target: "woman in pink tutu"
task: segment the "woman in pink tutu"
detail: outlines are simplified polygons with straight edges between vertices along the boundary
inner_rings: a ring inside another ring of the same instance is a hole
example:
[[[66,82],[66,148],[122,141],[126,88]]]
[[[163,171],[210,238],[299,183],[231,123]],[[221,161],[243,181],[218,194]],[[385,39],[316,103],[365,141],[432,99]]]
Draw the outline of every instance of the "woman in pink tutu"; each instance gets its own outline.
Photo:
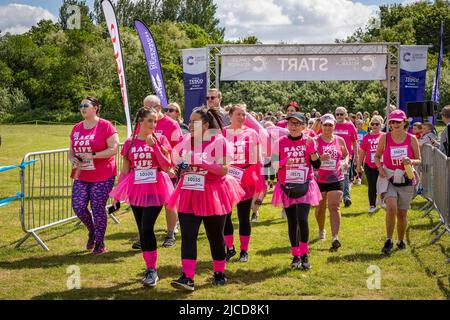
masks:
[[[317,206],[322,198],[319,189],[313,175],[313,168],[320,168],[320,162],[319,157],[314,139],[304,133],[306,124],[306,120],[303,114],[297,112],[287,117],[287,127],[289,131],[289,135],[283,137],[278,140],[278,150],[273,150],[272,160],[275,168],[279,167],[278,176],[278,181],[273,194],[272,203],[276,206],[284,208],[287,216],[290,242],[293,259],[291,265],[292,268],[298,268],[304,270],[310,269],[309,258],[309,236],[308,215],[311,206]]]
[[[240,202],[245,193],[236,180],[227,174],[229,166],[227,164],[232,160],[233,148],[221,133],[222,125],[220,114],[216,110],[203,107],[194,110],[191,115],[189,125],[190,133],[186,135],[181,143],[174,148],[173,155],[174,161],[185,168],[181,174],[180,181],[169,201],[168,207],[177,210],[181,229],[182,241],[181,249],[182,261],[182,276],[178,279],[171,282],[172,286],[178,289],[192,291],[194,290],[194,280],[197,257],[197,239],[200,226],[203,221],[209,243],[213,260],[214,277],[213,284],[222,285],[226,284],[225,270],[226,258],[224,238],[223,232],[227,215],[231,212],[234,205]]]
[[[264,178],[261,177],[261,142],[258,134],[255,130],[244,125],[246,118],[246,106],[241,104],[237,104],[232,106],[229,112],[231,124],[223,130],[223,134],[233,147],[233,159],[227,173],[237,180],[245,191],[245,195],[237,205],[237,212],[239,221],[240,253],[239,262],[248,262],[248,250],[251,234],[250,213],[254,196],[264,190],[265,186]],[[234,245],[233,234],[234,230],[231,217],[231,213],[228,213],[224,231],[224,238],[227,249],[226,261],[228,262],[236,253]]]
[[[341,245],[338,236],[341,216],[340,211],[340,205],[343,196],[344,174],[347,170],[349,165],[349,154],[344,139],[333,133],[336,123],[335,117],[331,114],[326,114],[321,117],[322,128],[322,132],[317,139],[318,145],[318,151],[320,155],[321,165],[317,173],[316,179],[322,194],[322,200],[316,208],[316,217],[319,228],[319,240],[325,240],[325,225],[327,202],[330,213],[330,222],[332,234],[332,242],[331,251],[336,251]]]
[[[162,208],[168,201],[174,189],[168,174],[164,171],[170,167],[170,156],[171,148],[168,140],[162,135],[157,137],[154,132],[157,121],[157,113],[154,109],[141,107],[137,112],[135,120],[133,136],[125,141],[122,151],[123,161],[121,175],[118,184],[109,195],[117,201],[124,201],[130,204],[138,227],[143,257],[146,265],[146,271],[142,280],[144,286],[155,286],[159,279],[156,271],[157,251],[157,245],[154,230],[155,223]],[[136,134],[137,123],[140,127],[140,132]]]

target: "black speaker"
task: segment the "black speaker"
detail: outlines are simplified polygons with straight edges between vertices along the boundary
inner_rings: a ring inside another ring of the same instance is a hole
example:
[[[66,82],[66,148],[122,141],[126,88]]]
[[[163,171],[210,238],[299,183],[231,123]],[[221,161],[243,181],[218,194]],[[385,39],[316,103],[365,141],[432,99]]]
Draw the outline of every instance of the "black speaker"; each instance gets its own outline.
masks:
[[[429,117],[434,115],[434,107],[435,103],[432,101],[418,101],[414,102],[407,102],[407,117]]]

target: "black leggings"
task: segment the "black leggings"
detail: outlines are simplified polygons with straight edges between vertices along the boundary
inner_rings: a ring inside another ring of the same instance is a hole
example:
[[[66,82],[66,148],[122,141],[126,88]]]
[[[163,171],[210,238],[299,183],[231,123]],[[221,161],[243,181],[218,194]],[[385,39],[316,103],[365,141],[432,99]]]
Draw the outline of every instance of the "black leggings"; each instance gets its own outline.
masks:
[[[299,247],[299,242],[306,243],[308,242],[309,236],[308,216],[310,208],[310,204],[295,204],[285,209],[286,214],[288,222],[288,228],[290,241],[292,247]]]
[[[226,215],[218,215],[202,217],[203,216],[196,216],[190,213],[178,213],[178,217],[180,224],[182,241],[181,246],[181,253],[182,259],[197,260],[197,239],[200,226],[203,220],[203,222],[210,246],[211,253],[213,260],[220,261],[225,260],[226,255],[225,250],[224,233],[223,235]]]
[[[366,176],[368,184],[368,194],[370,206],[375,206],[376,204],[377,191],[376,186],[379,173],[377,169],[374,169],[370,167],[366,164],[364,164],[364,169]]]
[[[154,231],[154,226],[157,219],[162,209],[162,206],[145,207],[131,206],[138,227],[142,252],[153,251],[157,249],[157,245],[156,238]]]
[[[251,210],[252,199],[248,199],[237,204],[237,208],[239,224],[239,236],[251,236],[250,210]],[[224,236],[233,235],[234,230],[231,217],[231,213],[227,215],[224,231]]]

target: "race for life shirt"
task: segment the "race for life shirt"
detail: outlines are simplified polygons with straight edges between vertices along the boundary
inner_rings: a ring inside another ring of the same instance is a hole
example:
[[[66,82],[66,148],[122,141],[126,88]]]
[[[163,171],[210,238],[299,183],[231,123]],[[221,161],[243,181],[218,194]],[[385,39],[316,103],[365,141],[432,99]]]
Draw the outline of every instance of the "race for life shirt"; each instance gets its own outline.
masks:
[[[357,132],[356,128],[353,124],[353,123],[349,121],[350,122],[336,123],[334,131],[334,135],[335,134],[343,138],[349,153],[350,158],[353,154],[354,154],[355,150],[353,150],[352,142],[358,141],[357,140]]]
[[[135,170],[148,169],[157,169],[162,167],[159,163],[155,154],[154,146],[149,146],[144,139],[143,141],[137,137],[134,139],[132,147],[130,147],[132,139],[130,136],[124,143],[121,154],[123,157],[128,150],[127,158],[130,162],[130,168]],[[171,147],[166,137],[161,135],[158,139],[162,145],[166,148],[168,152],[171,152]]]
[[[320,183],[328,183],[326,184],[342,181],[344,180],[344,175],[341,169],[340,163],[342,156],[342,147],[338,136],[334,135],[334,139],[329,143],[323,140],[321,135],[317,138],[318,146],[318,151],[320,155],[326,154],[330,154],[330,159],[325,161],[321,161],[321,165],[317,172],[317,176],[316,181]]]
[[[304,183],[308,180],[312,180],[314,177],[314,173],[310,161],[310,153],[313,153],[318,150],[316,144],[313,139],[308,145],[307,136],[303,134],[300,138],[293,138],[289,136],[285,136],[280,138],[277,143],[279,146],[279,156],[280,162],[289,158],[294,160],[294,164],[280,167],[278,174],[278,181],[282,184],[291,182],[292,183]],[[277,154],[274,152],[275,158]]]
[[[174,120],[165,114],[164,117],[157,121],[156,127],[154,131],[155,135],[158,137],[162,135],[166,137],[170,144],[173,149],[180,141],[181,141],[183,137],[181,129],[179,124]]]
[[[287,128],[287,120],[280,120],[282,121],[278,121],[276,124],[276,126],[283,128]]]
[[[74,155],[79,156],[86,153],[99,152],[107,149],[107,139],[118,132],[116,128],[107,120],[100,118],[97,124],[92,129],[85,129],[82,121],[74,126],[70,135],[72,151]],[[94,182],[103,181],[113,176],[116,176],[116,165],[115,156],[111,156],[110,158],[89,160],[83,161],[79,177],[79,181]],[[73,177],[75,171],[74,169],[71,176]]]
[[[414,155],[411,145],[411,139],[412,135],[406,132],[406,138],[402,143],[398,144],[393,140],[391,132],[386,133],[386,141],[385,148],[383,154],[384,166],[391,170],[397,170],[395,169],[405,170],[402,159],[406,157],[413,159]]]
[[[377,133],[379,134],[372,134],[370,133],[364,136],[363,140],[361,144],[361,148],[365,153],[365,158],[364,163],[368,165],[371,169],[376,169],[375,160],[374,160],[380,137],[384,134],[381,132]]]
[[[261,140],[259,136],[255,130],[245,126],[241,129],[235,130],[229,127],[223,129],[223,134],[225,138],[229,141],[233,148],[234,154],[231,164],[237,167],[246,167],[253,164],[256,164],[258,159],[257,154],[258,148],[261,144]]]

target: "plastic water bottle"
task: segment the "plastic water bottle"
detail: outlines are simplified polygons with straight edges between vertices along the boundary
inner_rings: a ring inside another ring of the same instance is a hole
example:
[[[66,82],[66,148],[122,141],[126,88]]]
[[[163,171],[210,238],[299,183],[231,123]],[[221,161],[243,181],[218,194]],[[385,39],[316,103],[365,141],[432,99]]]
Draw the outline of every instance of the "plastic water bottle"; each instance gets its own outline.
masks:
[[[406,174],[408,178],[408,179],[413,180],[414,176],[414,174],[412,166],[410,164],[406,165],[406,164],[404,165]]]

